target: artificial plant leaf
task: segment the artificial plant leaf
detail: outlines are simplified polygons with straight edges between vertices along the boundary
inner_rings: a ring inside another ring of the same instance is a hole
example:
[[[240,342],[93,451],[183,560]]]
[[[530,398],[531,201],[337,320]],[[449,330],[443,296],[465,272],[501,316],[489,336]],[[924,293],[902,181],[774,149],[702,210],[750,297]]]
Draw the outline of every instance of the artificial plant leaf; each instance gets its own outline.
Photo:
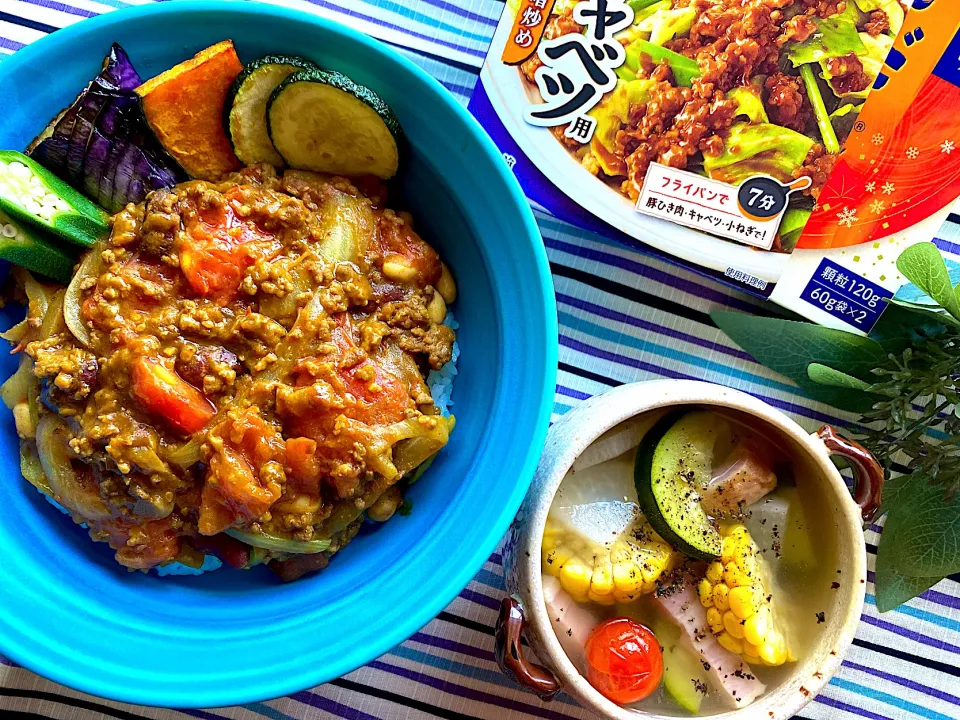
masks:
[[[889,561],[884,557],[890,553],[884,551],[882,542],[877,555],[875,582],[876,605],[880,613],[885,613],[918,596],[944,579],[938,576],[928,577],[912,577],[903,575],[889,566]]]
[[[886,353],[880,343],[861,336],[808,323],[771,318],[760,318],[733,312],[719,311],[710,315],[718,327],[760,363],[790,378],[812,399],[852,412],[865,412],[871,409],[875,400],[873,396],[860,390],[824,386],[810,380],[807,369],[811,363],[819,363],[868,382],[873,381],[871,370],[886,358]]]
[[[888,566],[898,573],[911,577],[942,577],[960,571],[960,502],[955,498],[946,500],[943,487],[931,483],[926,475],[915,473],[906,477],[896,490],[897,498],[891,505],[881,541],[881,548],[886,548]]]
[[[833,387],[857,390],[867,390],[871,385],[857,378],[820,363],[811,363],[807,369],[808,376],[812,381],[822,385]]]
[[[940,337],[946,330],[946,325],[941,317],[896,304],[889,304],[868,337],[880,343],[886,352],[899,355],[907,348],[924,339]]]
[[[931,298],[952,316],[960,321],[960,304],[944,259],[939,250],[933,243],[923,242],[907,248],[898,258],[897,267],[917,288]],[[925,305],[923,297],[911,297],[908,289],[902,294],[898,293],[894,299],[899,304],[906,302],[916,305]]]

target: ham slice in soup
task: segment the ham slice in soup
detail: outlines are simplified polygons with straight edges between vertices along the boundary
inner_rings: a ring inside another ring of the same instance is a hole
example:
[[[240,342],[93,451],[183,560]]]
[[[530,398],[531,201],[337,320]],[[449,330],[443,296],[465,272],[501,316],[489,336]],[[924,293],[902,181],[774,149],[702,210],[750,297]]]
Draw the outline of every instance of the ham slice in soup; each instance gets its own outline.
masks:
[[[707,513],[715,516],[734,513],[755,503],[777,487],[777,477],[773,469],[773,463],[768,453],[758,446],[757,441],[749,440],[737,443],[722,464],[714,468],[710,482],[702,493],[702,506]]]
[[[585,669],[585,649],[587,641],[595,628],[599,623],[598,617],[583,606],[579,605],[561,586],[560,582],[553,576],[543,575],[542,579],[544,600],[552,627],[566,655],[582,673]]]
[[[737,656],[721,646],[710,630],[706,618],[706,612],[699,599],[692,583],[688,581],[683,586],[664,596],[655,598],[654,602],[664,610],[670,619],[681,626],[685,639],[700,656],[720,699],[729,707],[735,709],[747,706],[764,693],[766,686],[755,677],[750,667]]]

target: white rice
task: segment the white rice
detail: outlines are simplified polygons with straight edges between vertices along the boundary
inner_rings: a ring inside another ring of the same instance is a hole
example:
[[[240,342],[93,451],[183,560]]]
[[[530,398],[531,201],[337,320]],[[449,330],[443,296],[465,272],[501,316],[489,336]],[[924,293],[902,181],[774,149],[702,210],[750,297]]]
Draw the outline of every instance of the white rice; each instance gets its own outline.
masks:
[[[431,370],[426,381],[435,404],[440,410],[443,416],[450,416],[449,408],[454,404],[451,398],[453,387],[454,379],[457,374],[456,364],[460,353],[458,342],[454,341],[451,360],[442,367],[439,371]],[[203,564],[200,568],[193,568],[177,562],[154,568],[159,576],[195,576],[218,569],[222,566],[222,562],[215,556],[207,555]],[[443,323],[455,331],[460,327],[452,312],[448,311]],[[38,490],[49,503],[65,514],[71,515],[66,509],[50,496]],[[84,523],[81,527],[87,528]]]
[[[431,369],[426,381],[436,406],[440,409],[442,416],[450,416],[450,407],[454,404],[451,398],[454,380],[457,373],[456,365],[460,352],[458,344],[455,340],[452,350],[452,359],[438,371]],[[460,327],[452,312],[448,311],[443,323],[455,331]]]

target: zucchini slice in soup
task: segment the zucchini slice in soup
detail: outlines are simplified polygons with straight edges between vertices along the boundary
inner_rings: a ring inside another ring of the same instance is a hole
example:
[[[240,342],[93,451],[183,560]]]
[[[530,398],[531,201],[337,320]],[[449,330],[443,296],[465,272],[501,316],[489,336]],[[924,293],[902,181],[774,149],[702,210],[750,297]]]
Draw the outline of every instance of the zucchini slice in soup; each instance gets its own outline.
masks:
[[[397,172],[399,161],[398,141],[403,137],[399,122],[387,104],[376,94],[339,73],[307,68],[291,74],[274,90],[267,107],[268,131],[274,146],[287,164],[295,168],[352,176],[371,174],[387,180]]]
[[[714,450],[723,435],[729,436],[730,426],[713,412],[693,411],[685,413],[671,413],[658,422],[646,435],[638,448],[635,463],[635,482],[640,506],[652,526],[665,541],[688,556],[700,559],[719,558],[721,547],[720,534],[702,506],[700,493],[710,479]]]
[[[295,56],[268,55],[246,65],[229,90],[224,107],[224,123],[226,132],[236,154],[245,165],[266,162],[278,167],[283,165],[283,159],[273,146],[267,128],[267,105],[271,95],[278,85],[290,75],[300,69],[317,69],[316,65],[308,60]]]

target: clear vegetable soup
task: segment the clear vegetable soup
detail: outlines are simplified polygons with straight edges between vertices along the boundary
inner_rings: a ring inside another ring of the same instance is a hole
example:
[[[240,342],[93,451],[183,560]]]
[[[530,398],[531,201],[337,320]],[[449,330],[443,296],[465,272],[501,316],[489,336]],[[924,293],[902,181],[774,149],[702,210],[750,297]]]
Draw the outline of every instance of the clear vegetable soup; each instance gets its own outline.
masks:
[[[808,481],[817,470],[779,433],[754,418],[731,411],[690,407],[641,415],[619,425],[591,444],[573,465],[554,498],[544,532],[542,563],[544,597],[557,637],[572,662],[605,697],[624,706],[669,715],[709,715],[749,705],[785,679],[794,664],[810,653],[842,579],[837,568],[837,530],[828,513],[816,512],[827,504],[818,483]]]

